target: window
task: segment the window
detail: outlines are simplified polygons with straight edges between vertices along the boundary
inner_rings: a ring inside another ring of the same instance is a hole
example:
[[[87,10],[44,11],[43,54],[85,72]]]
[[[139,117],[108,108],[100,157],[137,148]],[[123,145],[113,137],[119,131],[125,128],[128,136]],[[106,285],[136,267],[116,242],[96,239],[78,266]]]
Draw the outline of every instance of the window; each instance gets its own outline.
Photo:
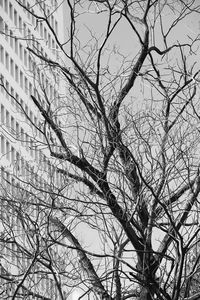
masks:
[[[14,44],[13,46],[14,43],[13,38],[13,33],[11,29],[10,32],[10,45],[13,49]]]
[[[10,73],[14,78],[14,63],[13,59],[10,59]]]
[[[23,23],[23,29],[24,37],[26,37],[26,25],[27,24]]]
[[[13,19],[13,7],[11,3],[9,3],[9,15],[10,19]]]
[[[29,83],[29,95],[32,95],[32,92],[33,88],[31,83]]]
[[[2,186],[4,184],[5,172],[4,168],[2,167],[1,166],[1,171],[0,176],[1,174],[0,178],[1,176],[1,180]],[[3,211],[2,212],[3,214]]]
[[[56,41],[52,40],[52,51],[54,55],[55,53],[55,42]]]
[[[27,10],[28,8],[27,12],[26,10],[28,18],[30,19],[30,5],[31,4],[27,3]]]
[[[34,50],[35,46],[36,48],[35,44],[36,46],[36,41],[34,35],[31,35],[32,46]]]
[[[40,34],[43,39],[43,24],[44,23],[40,22]]]
[[[17,12],[18,11],[14,10],[14,23],[16,27],[17,25]]]
[[[31,56],[29,54],[28,61],[28,66],[29,70],[33,70],[32,61]]]
[[[19,171],[19,167],[20,159],[20,155],[17,151],[16,153],[16,169],[18,173]]]
[[[25,163],[23,158],[21,158],[21,173],[23,177],[25,174]]]
[[[11,97],[11,101],[13,106],[15,104],[14,99],[14,91],[13,87],[11,87],[11,92],[10,90]]]
[[[15,78],[16,82],[19,82],[19,69],[17,65],[15,65]]]
[[[26,149],[28,152],[29,146],[29,137],[27,133],[25,133]]]
[[[47,40],[47,31],[45,27],[44,30],[44,39]]]
[[[9,56],[7,52],[5,54],[5,59],[6,69],[9,70]]]
[[[11,116],[11,129],[14,134],[15,128],[15,122],[13,116]]]
[[[23,146],[24,138],[24,131],[22,127],[21,129],[21,143]]]
[[[34,117],[34,126],[35,124],[34,128],[36,135],[37,133],[37,119],[38,118]]]
[[[18,40],[15,36],[14,41],[16,42],[14,43],[15,47],[15,53],[18,54]]]
[[[22,116],[23,114],[23,110],[24,104],[22,99],[20,99],[21,111]]]
[[[15,96],[16,102],[16,106],[18,107],[17,103],[19,102],[19,96],[16,92]]]
[[[21,60],[23,60],[23,49],[22,44],[19,44],[19,55]]]
[[[3,135],[1,135],[1,153],[4,154],[5,154],[5,139]]]
[[[26,0],[23,0],[23,6],[26,6]],[[26,12],[25,8],[22,9]],[[22,0],[21,1],[22,3]]]
[[[6,156],[7,160],[10,160],[10,145],[8,141],[6,141]]]
[[[55,16],[51,15],[51,25],[54,30],[54,17]]]
[[[51,84],[50,87],[50,99],[53,99],[53,88]]]
[[[1,16],[0,18],[0,31],[2,31],[3,33],[4,29],[4,22]],[[1,1],[2,0],[0,0],[0,1]]]
[[[31,138],[30,143],[30,153],[33,158],[34,151],[33,150],[33,140]]]
[[[10,91],[9,87],[9,83],[10,82],[6,81],[6,86],[5,84],[6,90],[6,98],[9,99],[9,94],[8,94]]]
[[[10,176],[9,172],[5,172],[6,178],[6,182],[8,191],[10,191]]]
[[[19,128],[19,124],[20,123],[16,122],[16,136],[18,139],[20,132],[19,130],[20,126]]]
[[[4,3],[5,6],[4,7],[6,13],[8,13],[8,0],[5,0]]]
[[[10,128],[10,115],[8,111],[6,109],[6,124],[7,128],[11,129]]]
[[[14,147],[11,147],[11,163],[14,164],[15,162],[15,151]]]
[[[22,34],[22,19],[19,15],[19,30]]]
[[[23,87],[23,74],[21,70],[20,72],[20,85],[22,89]]]
[[[25,112],[27,116],[28,114],[28,107],[29,106],[25,105]]]
[[[0,62],[4,64],[4,50],[3,46],[0,46]]]
[[[1,121],[0,119],[2,125],[3,123],[4,125],[5,119],[5,110],[3,105],[1,103]]]
[[[48,35],[48,46],[50,49],[51,45],[51,37],[49,33]]]
[[[25,79],[24,85],[25,89],[25,93],[28,94],[28,80],[26,76]]]
[[[8,26],[9,25],[5,24],[5,36],[7,41],[8,41],[9,31]]]
[[[33,122],[33,114],[31,110],[30,112],[30,119],[31,123]],[[31,124],[31,125],[32,125],[32,124]]]
[[[28,43],[31,47],[31,39],[32,41],[31,32],[28,28]]]
[[[34,10],[30,11],[32,12],[31,17],[31,21],[33,26],[35,26],[35,19],[34,14]]]
[[[56,20],[55,22],[55,31],[57,35],[58,33],[58,24]]]
[[[4,94],[4,85],[3,87],[4,83],[4,77],[1,73],[0,75],[0,83],[2,84],[0,88],[1,89],[1,93]]]
[[[26,67],[27,65],[27,52],[24,48],[24,63]]]

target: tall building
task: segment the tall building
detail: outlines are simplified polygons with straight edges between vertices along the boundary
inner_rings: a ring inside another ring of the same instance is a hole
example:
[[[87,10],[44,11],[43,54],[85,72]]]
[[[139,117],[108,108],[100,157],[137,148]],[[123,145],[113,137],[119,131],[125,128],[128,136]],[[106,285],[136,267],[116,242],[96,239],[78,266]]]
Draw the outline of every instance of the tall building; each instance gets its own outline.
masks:
[[[43,135],[44,126],[39,111],[31,99],[31,95],[40,100],[41,105],[47,105],[45,98],[51,101],[51,106],[55,107],[59,97],[60,84],[55,74],[45,67],[39,57],[40,55],[58,62],[60,54],[56,39],[63,41],[64,19],[62,5],[55,0],[38,1],[34,0],[24,0],[20,2],[13,0],[0,0],[0,86],[0,169],[1,173],[0,202],[0,214],[1,218],[0,231],[0,253],[1,257],[0,268],[0,299],[10,299],[15,295],[17,299],[60,299],[58,288],[59,284],[55,285],[55,277],[60,278],[51,269],[50,264],[54,258],[60,259],[56,247],[49,247],[47,233],[41,234],[42,229],[50,231],[49,224],[44,225],[42,207],[39,203],[39,199],[46,205],[50,205],[48,197],[42,193],[43,189],[50,189],[61,180],[60,174],[53,165],[45,145],[45,134],[50,134],[48,128]],[[46,15],[49,23],[57,36],[53,34],[44,19],[37,19],[34,15],[42,16]],[[45,260],[49,269],[48,273],[45,268]],[[33,185],[39,189],[32,189]],[[33,53],[37,53],[38,59]]]

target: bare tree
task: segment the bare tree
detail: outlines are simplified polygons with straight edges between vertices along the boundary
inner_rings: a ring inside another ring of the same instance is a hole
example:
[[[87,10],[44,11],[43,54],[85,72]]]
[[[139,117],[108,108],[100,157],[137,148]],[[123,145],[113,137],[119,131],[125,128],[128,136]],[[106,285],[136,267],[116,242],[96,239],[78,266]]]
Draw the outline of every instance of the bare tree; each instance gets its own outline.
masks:
[[[197,24],[200,10],[199,0],[172,1],[158,0],[75,1],[65,0],[50,6],[48,1],[32,1],[31,6],[15,0],[35,21],[35,30],[43,26],[50,31],[50,41],[46,43],[58,56],[45,55],[40,42],[32,35],[24,35],[23,39],[30,56],[30,64],[26,74],[34,86],[29,101],[35,108],[36,122],[20,100],[7,89],[2,77],[1,85],[15,104],[22,121],[27,123],[27,132],[14,130],[12,134],[32,155],[34,161],[28,162],[21,153],[12,164],[12,175],[2,169],[2,222],[3,230],[0,238],[1,244],[12,257],[12,263],[3,255],[1,278],[3,285],[10,288],[10,296],[3,287],[2,298],[18,299],[33,296],[37,299],[66,299],[78,288],[80,294],[79,299],[96,299],[123,300],[128,299],[149,300],[153,299],[168,300],[194,300],[200,298],[199,279],[199,195],[200,189],[199,156],[200,145],[199,130],[200,111],[199,98],[199,36]],[[66,38],[64,42],[59,40],[52,18],[61,7],[65,10],[66,20],[65,28]],[[45,298],[38,289],[38,284],[48,277],[52,290]],[[2,36],[11,35],[4,30]]]

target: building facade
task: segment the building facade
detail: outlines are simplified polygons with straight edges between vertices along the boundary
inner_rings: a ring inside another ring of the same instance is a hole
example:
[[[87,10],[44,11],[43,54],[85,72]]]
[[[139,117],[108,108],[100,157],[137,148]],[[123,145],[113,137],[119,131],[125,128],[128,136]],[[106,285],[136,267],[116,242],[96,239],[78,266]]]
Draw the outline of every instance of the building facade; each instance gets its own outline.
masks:
[[[63,40],[64,24],[64,18],[62,6],[55,0],[42,1],[26,0],[21,1],[9,0],[0,0],[0,124],[0,156],[1,188],[0,195],[1,199],[0,212],[1,217],[0,234],[1,261],[0,268],[0,299],[7,299],[30,299],[60,299],[58,289],[60,276],[56,275],[55,265],[51,266],[52,261],[61,259],[57,253],[57,246],[51,247],[48,243],[48,232],[52,230],[49,225],[42,223],[45,212],[43,212],[39,200],[48,205],[52,199],[41,191],[46,190],[52,190],[53,186],[60,184],[61,176],[51,161],[48,150],[45,146],[45,134],[50,134],[47,127],[46,133],[43,132],[44,126],[39,111],[30,97],[40,98],[41,105],[47,105],[49,100],[54,108],[59,98],[60,82],[57,81],[56,75],[45,68],[40,56],[56,61],[60,60],[60,51],[56,39]],[[46,16],[46,20],[36,18],[36,16]],[[45,260],[48,267],[48,272],[45,267]]]

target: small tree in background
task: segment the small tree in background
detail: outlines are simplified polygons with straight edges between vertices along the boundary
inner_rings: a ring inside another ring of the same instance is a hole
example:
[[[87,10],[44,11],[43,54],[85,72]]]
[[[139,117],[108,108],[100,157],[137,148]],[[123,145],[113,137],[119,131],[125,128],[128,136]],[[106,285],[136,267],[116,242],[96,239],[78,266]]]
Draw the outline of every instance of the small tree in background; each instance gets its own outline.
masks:
[[[43,299],[66,299],[77,287],[81,293],[79,299],[104,299],[123,300],[128,299],[149,300],[153,299],[170,300],[194,300],[200,298],[200,290],[196,282],[199,270],[199,255],[198,251],[199,229],[198,221],[200,184],[199,163],[199,123],[200,117],[199,94],[199,65],[198,61],[199,37],[198,32],[191,32],[187,35],[187,22],[198,17],[200,6],[198,1],[123,1],[64,1],[63,6],[67,16],[65,42],[59,40],[50,20],[57,8],[46,3],[46,11],[43,4],[48,1],[31,3],[31,8],[17,2],[36,19],[36,30],[42,23],[49,29],[57,47],[58,60],[44,54],[39,45],[40,41],[26,35],[27,47],[31,58],[29,78],[35,86],[30,98],[39,121],[35,122],[17,98],[9,94],[20,113],[29,125],[28,133],[15,132],[15,139],[28,147],[36,164],[28,162],[22,157],[14,163],[13,173],[9,180],[3,171],[2,219],[3,229],[1,237],[2,247],[9,248],[20,273],[15,273],[4,263],[1,277],[5,286],[11,286],[11,299],[17,299],[21,294],[41,299],[41,294],[37,289],[37,284],[48,275],[52,283],[51,296]],[[1,85],[6,87],[2,79]]]

